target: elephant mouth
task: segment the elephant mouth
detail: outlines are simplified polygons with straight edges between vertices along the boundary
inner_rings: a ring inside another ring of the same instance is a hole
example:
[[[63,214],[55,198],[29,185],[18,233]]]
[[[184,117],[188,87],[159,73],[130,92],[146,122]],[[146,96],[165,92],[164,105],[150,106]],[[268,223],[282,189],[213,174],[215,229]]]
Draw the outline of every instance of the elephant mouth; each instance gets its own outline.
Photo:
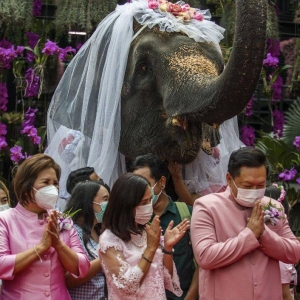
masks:
[[[178,161],[181,161],[181,163],[188,163],[194,160],[198,153],[200,149],[201,143],[200,139],[201,135],[201,129],[199,129],[199,126],[195,126],[193,123],[189,122],[186,116],[174,116],[167,118],[166,123],[167,127],[169,127],[172,132],[173,140],[176,144],[172,150],[178,154],[172,156],[177,156]]]

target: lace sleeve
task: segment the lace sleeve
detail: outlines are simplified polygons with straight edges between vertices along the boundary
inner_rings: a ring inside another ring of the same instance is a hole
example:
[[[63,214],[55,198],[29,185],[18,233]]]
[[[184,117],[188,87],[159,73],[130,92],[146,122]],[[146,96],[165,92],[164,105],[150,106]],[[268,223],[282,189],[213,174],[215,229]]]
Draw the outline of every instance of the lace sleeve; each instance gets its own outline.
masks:
[[[173,263],[173,276],[171,276],[167,268],[164,267],[164,281],[165,289],[169,290],[177,296],[180,297],[182,294],[183,293],[180,286],[180,283],[176,268],[174,262]]]
[[[117,288],[121,290],[125,293],[129,295],[136,293],[140,286],[140,282],[143,276],[142,270],[137,266],[131,266],[125,259],[122,253],[113,247],[109,247],[105,252],[106,253],[102,252],[100,247],[99,255],[102,261],[103,267],[107,276],[106,277],[107,281],[111,281],[112,284]]]

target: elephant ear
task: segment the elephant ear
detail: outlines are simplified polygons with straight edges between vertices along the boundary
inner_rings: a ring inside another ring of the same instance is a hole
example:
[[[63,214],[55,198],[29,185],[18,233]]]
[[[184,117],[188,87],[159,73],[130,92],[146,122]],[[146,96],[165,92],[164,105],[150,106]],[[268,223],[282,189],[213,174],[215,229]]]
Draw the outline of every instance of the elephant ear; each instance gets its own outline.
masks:
[[[217,146],[220,142],[220,140],[219,125],[213,124],[215,125],[211,126],[205,123],[202,123],[202,139],[201,148],[206,154],[211,155],[212,153],[212,149]]]

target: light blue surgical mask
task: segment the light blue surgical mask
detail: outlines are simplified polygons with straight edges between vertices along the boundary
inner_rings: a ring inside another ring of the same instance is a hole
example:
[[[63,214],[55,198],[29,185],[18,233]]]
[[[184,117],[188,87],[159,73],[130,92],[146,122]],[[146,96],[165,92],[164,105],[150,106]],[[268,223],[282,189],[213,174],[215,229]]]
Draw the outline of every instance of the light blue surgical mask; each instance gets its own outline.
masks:
[[[155,205],[158,199],[162,192],[162,189],[159,194],[155,195],[157,194],[154,194],[154,189],[158,182],[158,181],[153,185],[155,186],[151,187],[152,197],[151,199],[153,207]]]
[[[92,202],[100,206],[101,207],[101,211],[96,213],[95,211],[95,216],[98,222],[98,223],[102,223],[103,221],[103,216],[108,203],[107,201],[99,203],[95,202]]]

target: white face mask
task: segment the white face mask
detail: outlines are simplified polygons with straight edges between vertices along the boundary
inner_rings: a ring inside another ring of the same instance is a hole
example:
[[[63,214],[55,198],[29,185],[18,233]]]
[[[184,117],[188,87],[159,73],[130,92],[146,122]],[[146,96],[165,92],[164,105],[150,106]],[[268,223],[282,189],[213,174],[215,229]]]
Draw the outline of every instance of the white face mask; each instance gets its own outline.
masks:
[[[35,201],[39,207],[40,207],[46,210],[50,209],[54,209],[58,198],[58,190],[54,185],[50,185],[39,189],[39,190],[34,189],[36,188],[32,188],[36,191],[35,196]]]
[[[0,211],[2,211],[6,210],[10,208],[7,202],[6,204],[0,205]]]
[[[237,197],[234,197],[237,203],[245,207],[254,207],[256,199],[257,200],[259,200],[263,198],[265,193],[265,189],[267,188],[255,189],[246,189],[238,188],[233,180],[232,181],[237,189]]]
[[[153,208],[152,203],[149,203],[149,204],[141,206],[137,206],[136,208],[135,221],[139,224],[143,225],[147,223],[151,218],[153,213]]]

